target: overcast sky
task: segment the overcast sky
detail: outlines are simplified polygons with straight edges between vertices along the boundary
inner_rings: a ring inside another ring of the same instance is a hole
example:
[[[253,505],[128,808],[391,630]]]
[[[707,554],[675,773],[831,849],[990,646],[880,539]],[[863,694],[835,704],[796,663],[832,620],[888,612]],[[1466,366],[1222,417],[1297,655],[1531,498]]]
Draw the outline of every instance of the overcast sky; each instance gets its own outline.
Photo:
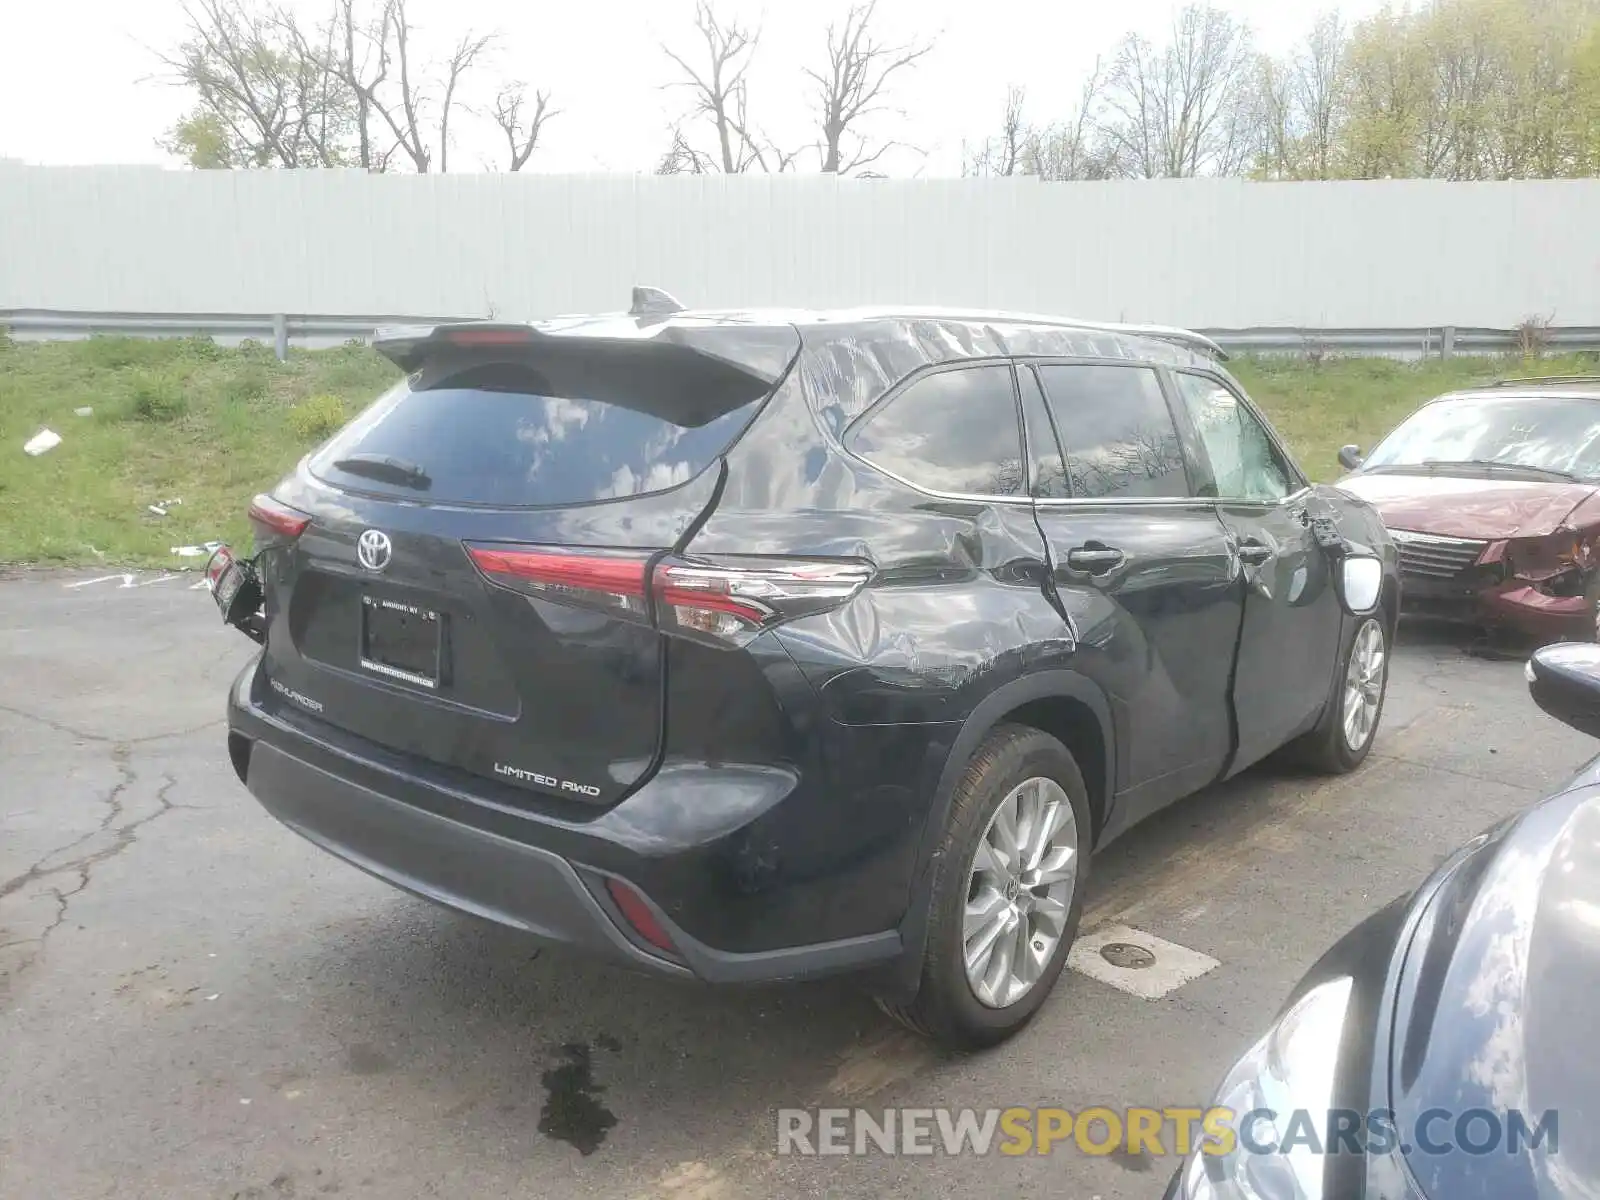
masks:
[[[503,35],[495,62],[479,75],[475,98],[483,102],[505,78],[524,79],[552,91],[560,114],[528,169],[551,171],[649,171],[669,142],[668,127],[688,102],[684,93],[665,87],[674,77],[659,45],[692,46],[694,0],[410,0],[419,40],[436,49],[469,28]],[[1031,115],[1042,122],[1070,107],[1088,71],[1130,28],[1157,39],[1169,27],[1175,6],[1168,0],[1130,0],[1096,4],[1035,0],[879,0],[879,21],[884,37],[937,39],[937,48],[898,87],[894,101],[907,115],[879,118],[877,129],[927,151],[884,162],[890,174],[958,174],[965,145],[979,142],[997,126],[1008,84],[1025,85]],[[180,0],[0,0],[0,157],[39,163],[171,163],[156,142],[188,105],[184,92],[164,79],[157,52],[182,40],[184,21]],[[845,10],[848,0],[719,0],[718,9],[763,27],[759,56],[751,77],[752,112],[780,145],[808,143],[802,63],[819,57],[829,18]],[[1327,0],[1218,0],[1253,28],[1259,48],[1280,52],[1301,38]],[[502,154],[496,130],[465,116],[451,156],[452,169],[495,169]],[[1352,19],[1375,9],[1374,0],[1355,0],[1340,7]],[[327,8],[326,0],[287,0],[312,18]]]

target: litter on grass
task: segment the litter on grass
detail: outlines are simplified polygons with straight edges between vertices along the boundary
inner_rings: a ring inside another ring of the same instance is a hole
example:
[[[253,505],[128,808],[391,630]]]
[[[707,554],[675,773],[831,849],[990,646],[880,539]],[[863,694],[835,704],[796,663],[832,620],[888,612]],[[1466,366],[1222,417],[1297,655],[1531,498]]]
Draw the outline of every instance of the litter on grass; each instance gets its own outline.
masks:
[[[92,416],[94,411],[92,406],[77,407],[74,411],[76,416],[85,417]]]
[[[192,545],[171,547],[170,551],[172,555],[180,557],[193,557],[208,556],[221,546],[221,542],[214,541],[199,545]]]
[[[58,446],[62,441],[61,437],[46,427],[23,445],[24,451],[31,456],[38,456]]]

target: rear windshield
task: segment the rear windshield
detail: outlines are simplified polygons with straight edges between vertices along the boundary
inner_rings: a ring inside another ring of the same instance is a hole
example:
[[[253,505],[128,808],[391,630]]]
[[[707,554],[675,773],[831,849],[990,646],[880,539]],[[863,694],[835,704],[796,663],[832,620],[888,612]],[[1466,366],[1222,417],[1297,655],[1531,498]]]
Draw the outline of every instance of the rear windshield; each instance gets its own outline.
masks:
[[[647,370],[572,369],[572,364],[494,363],[424,369],[386,394],[319,452],[310,464],[313,475],[342,488],[451,503],[513,507],[585,503],[662,491],[687,481],[711,464],[752,420],[770,385],[708,363],[704,367],[682,359]]]

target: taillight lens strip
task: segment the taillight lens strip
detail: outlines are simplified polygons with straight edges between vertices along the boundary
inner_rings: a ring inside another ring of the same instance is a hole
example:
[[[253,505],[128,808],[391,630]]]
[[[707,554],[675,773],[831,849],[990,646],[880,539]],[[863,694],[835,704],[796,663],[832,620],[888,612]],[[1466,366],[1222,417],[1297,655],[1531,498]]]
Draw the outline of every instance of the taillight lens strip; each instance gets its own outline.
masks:
[[[474,563],[487,575],[518,590],[551,599],[602,609],[639,622],[648,622],[649,614],[645,588],[649,556],[635,553],[611,553],[555,547],[468,545],[467,550]]]
[[[836,607],[851,599],[871,578],[874,568],[859,560],[802,560],[766,557],[737,558],[730,556],[711,559],[662,558],[649,576],[657,626],[664,631],[722,646],[742,646],[762,631],[787,620]],[[481,571],[500,582],[550,599],[603,608],[635,620],[648,620],[646,578],[652,556],[636,552],[468,544],[468,553]]]
[[[665,560],[657,566],[654,581],[662,627],[739,646],[766,628],[797,617],[836,607],[854,596],[872,576],[870,565],[852,561],[806,561],[754,558],[742,560],[727,558],[707,561]]]

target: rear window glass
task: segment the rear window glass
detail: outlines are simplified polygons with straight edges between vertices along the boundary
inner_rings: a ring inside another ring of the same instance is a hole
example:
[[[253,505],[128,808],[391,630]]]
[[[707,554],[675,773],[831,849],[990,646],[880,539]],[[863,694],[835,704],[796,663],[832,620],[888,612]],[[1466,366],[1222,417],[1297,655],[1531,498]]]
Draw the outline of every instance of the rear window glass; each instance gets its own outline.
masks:
[[[619,395],[600,378],[599,396],[569,386],[551,387],[549,375],[527,365],[496,363],[438,374],[416,386],[411,380],[398,385],[323,448],[311,463],[314,475],[340,487],[421,499],[491,506],[545,506],[599,501],[661,491],[688,481],[713,462],[752,420],[768,387],[754,380],[734,391],[723,388],[716,404],[678,402],[682,381],[664,369],[659,389],[634,374],[627,382],[634,394]]]
[[[862,457],[916,486],[948,494],[983,496],[1021,496],[1024,490],[1022,444],[1010,366],[980,366],[937,372],[917,380],[865,420],[851,439],[851,448]]]

